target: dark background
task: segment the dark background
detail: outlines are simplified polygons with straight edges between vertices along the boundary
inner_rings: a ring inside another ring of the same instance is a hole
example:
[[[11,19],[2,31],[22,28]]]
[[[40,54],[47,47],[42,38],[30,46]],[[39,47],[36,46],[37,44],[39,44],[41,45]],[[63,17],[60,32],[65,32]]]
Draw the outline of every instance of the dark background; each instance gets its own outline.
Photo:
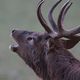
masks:
[[[11,43],[13,43],[13,39],[9,36],[12,28],[24,29],[34,31],[44,31],[44,30],[40,24],[37,18],[36,14],[37,4],[40,1],[38,0],[0,0],[0,80],[38,80],[37,76],[34,73],[24,62],[18,55],[10,51],[9,48],[8,48]],[[70,0],[74,3],[73,4],[66,16],[64,23],[65,27],[66,25],[65,29],[70,29],[80,24],[80,0]],[[49,10],[52,6],[57,0],[45,0],[45,4],[42,8],[42,12],[46,20],[48,21],[47,17]],[[79,59],[80,59],[80,43],[78,43],[74,48],[70,50],[74,55],[76,57]],[[56,9],[54,13],[55,17],[56,22],[57,21],[57,17],[61,8],[61,6],[68,0],[63,0],[61,3]]]

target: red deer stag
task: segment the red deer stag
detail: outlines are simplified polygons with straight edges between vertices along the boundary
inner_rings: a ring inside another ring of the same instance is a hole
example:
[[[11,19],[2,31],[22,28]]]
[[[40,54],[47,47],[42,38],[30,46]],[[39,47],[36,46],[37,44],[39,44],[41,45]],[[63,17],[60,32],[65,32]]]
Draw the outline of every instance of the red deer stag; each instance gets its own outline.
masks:
[[[17,53],[25,62],[29,67],[33,69],[36,74],[43,80],[80,80],[80,61],[75,58],[68,50],[69,49],[73,48],[80,40],[80,36],[76,34],[80,33],[80,26],[74,29],[67,31],[63,29],[63,24],[64,18],[67,12],[72,4],[72,2],[68,1],[64,4],[59,15],[58,19],[57,24],[55,22],[52,15],[53,11],[62,0],[57,1],[57,2],[51,9],[48,16],[49,21],[52,27],[52,29],[50,29],[50,28],[45,20],[42,15],[41,11],[41,7],[44,2],[44,0],[41,0],[38,5],[37,11],[37,15],[40,22],[43,27],[44,27],[45,31],[46,32],[35,32],[23,30],[12,30],[12,36],[17,43],[17,45],[12,45],[11,48],[12,51]],[[63,38],[67,38],[67,40],[65,39]]]

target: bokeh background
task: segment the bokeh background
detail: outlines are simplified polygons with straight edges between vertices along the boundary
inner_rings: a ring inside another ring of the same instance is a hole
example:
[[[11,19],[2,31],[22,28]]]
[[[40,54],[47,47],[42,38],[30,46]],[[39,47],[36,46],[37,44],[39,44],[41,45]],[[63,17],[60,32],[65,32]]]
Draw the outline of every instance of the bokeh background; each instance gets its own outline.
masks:
[[[39,80],[39,79],[35,74],[24,62],[16,53],[10,52],[12,51],[8,49],[9,45],[13,43],[13,39],[9,36],[11,32],[12,27],[13,28],[24,29],[34,31],[44,31],[44,30],[40,24],[37,18],[36,11],[38,2],[40,1],[38,0],[0,0],[0,80]],[[80,0],[70,0],[74,3],[73,4],[66,16],[64,22],[65,27],[66,25],[65,29],[71,29],[71,28],[76,26],[80,24]],[[45,0],[45,4],[42,8],[42,12],[49,25],[50,25],[48,21],[47,17],[49,10],[52,6],[57,0]],[[73,54],[74,56],[80,60],[80,43],[78,43],[74,48],[70,50]],[[56,9],[54,13],[55,17],[56,22],[57,20],[57,18],[62,5],[68,0],[63,0]]]

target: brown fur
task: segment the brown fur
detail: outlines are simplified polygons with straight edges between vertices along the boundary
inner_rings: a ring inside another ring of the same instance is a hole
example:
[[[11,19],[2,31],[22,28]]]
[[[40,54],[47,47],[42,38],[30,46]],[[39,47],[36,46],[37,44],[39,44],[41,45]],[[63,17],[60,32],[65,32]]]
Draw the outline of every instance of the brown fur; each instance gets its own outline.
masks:
[[[56,40],[47,35],[45,34],[47,33],[40,33],[32,32],[24,31],[14,30],[16,31],[12,33],[13,38],[15,39],[18,44],[18,47],[12,46],[12,48],[13,52],[15,48],[15,52],[24,60],[27,65],[29,65],[29,67],[31,67],[38,76],[44,80],[80,80],[80,61],[79,61],[64,47],[63,40],[61,39]],[[33,40],[32,42],[31,44],[31,40]]]
[[[37,10],[37,16],[41,24],[44,28],[46,32],[42,33],[26,31],[22,30],[13,30],[12,32],[12,36],[17,43],[19,45],[15,46],[11,46],[12,51],[16,52],[25,62],[28,66],[34,70],[34,71],[41,79],[46,80],[80,80],[80,61],[75,58],[68,50],[69,49],[73,48],[80,40],[80,36],[76,34],[80,33],[80,25],[79,27],[72,30],[67,31],[63,29],[63,24],[64,18],[68,10],[72,4],[69,0],[65,3],[60,12],[58,19],[57,24],[56,24],[54,19],[53,18],[52,14],[54,10],[57,6],[62,0],[58,0],[56,4],[52,7],[48,15],[48,18],[51,25],[52,29],[49,27],[46,21],[43,17],[41,11],[41,7],[44,2],[44,0],[41,0],[38,5]],[[61,38],[67,38],[67,40],[63,39]]]

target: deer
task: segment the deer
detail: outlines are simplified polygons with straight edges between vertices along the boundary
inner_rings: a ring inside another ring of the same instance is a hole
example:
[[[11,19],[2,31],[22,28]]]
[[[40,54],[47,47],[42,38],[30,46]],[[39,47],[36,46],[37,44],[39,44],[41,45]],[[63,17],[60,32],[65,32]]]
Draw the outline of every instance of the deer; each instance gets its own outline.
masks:
[[[66,15],[68,11],[72,4],[73,3],[69,0],[66,2],[64,4],[61,9],[57,22],[57,23],[55,22],[53,14],[54,9],[63,1],[61,0],[57,1],[52,7],[49,12],[48,15],[48,19],[51,25],[51,27],[50,28],[47,22],[44,18],[41,11],[41,8],[44,2],[44,0],[40,0],[42,1],[39,1],[37,9],[37,15],[38,19],[42,26],[45,30],[44,32],[29,31],[25,30],[21,30],[13,29],[11,33],[13,38],[16,42],[18,44],[14,45],[11,45],[11,50],[19,55],[22,60],[35,72],[35,74],[43,80],[80,80],[80,61],[74,57],[74,55],[68,50],[71,49],[80,41],[80,36],[78,35],[80,32],[80,26],[78,26],[75,28],[70,30],[66,30],[63,28],[64,26],[63,22]]]

